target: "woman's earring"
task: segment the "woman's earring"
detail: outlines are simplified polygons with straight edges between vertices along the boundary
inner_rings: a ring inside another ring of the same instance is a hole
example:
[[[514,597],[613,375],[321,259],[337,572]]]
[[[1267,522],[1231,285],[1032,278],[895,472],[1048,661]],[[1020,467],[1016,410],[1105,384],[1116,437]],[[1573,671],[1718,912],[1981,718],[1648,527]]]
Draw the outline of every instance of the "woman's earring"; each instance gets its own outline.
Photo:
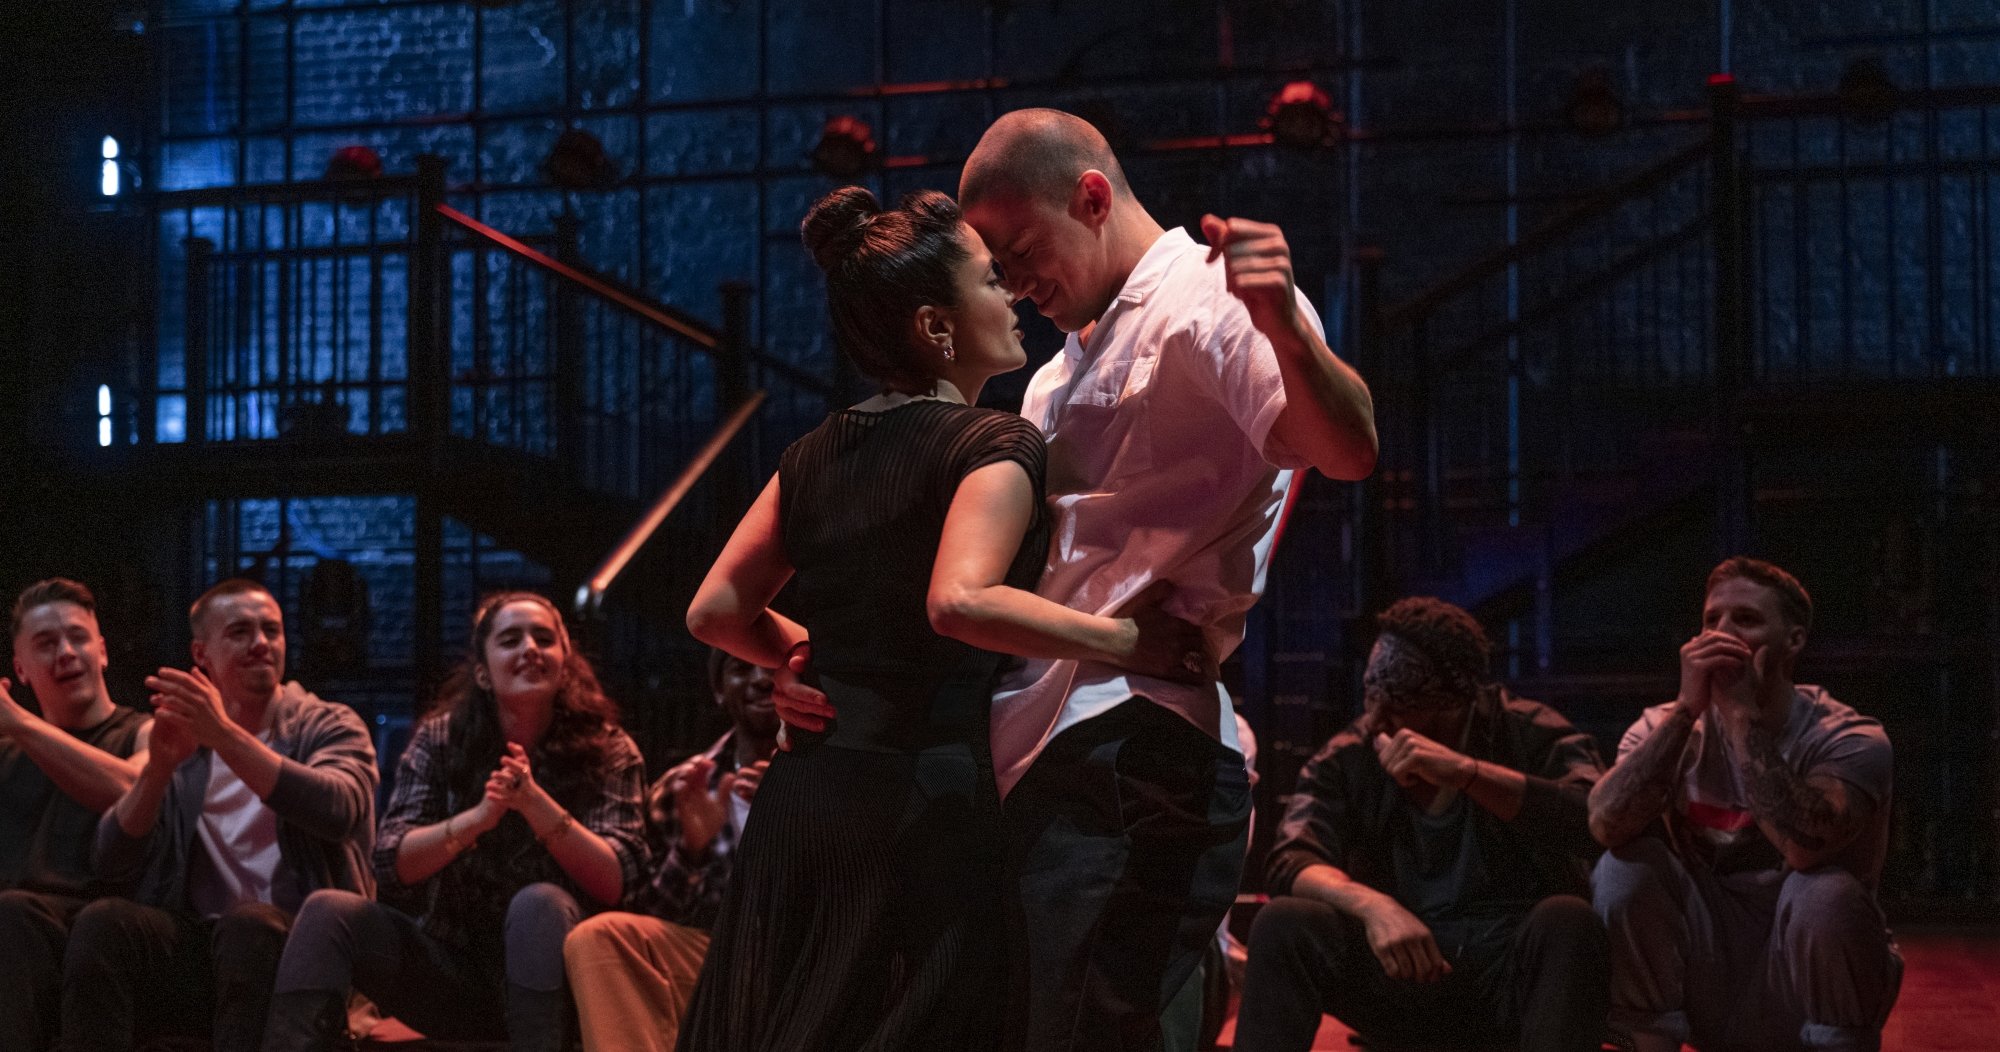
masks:
[[[951,361],[955,360],[955,350],[952,344],[948,342],[943,347],[943,354],[947,361]]]

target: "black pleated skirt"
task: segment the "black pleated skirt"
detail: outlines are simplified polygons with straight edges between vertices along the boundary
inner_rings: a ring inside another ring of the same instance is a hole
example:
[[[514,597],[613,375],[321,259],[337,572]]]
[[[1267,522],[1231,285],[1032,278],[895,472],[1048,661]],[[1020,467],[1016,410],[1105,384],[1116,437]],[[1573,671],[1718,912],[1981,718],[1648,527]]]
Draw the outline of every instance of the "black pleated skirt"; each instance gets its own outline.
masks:
[[[996,1046],[1006,970],[1000,893],[1002,846],[990,770],[972,746],[958,742],[916,751],[877,751],[816,742],[777,755],[762,782],[736,849],[733,874],[678,1044],[680,1052],[884,1052],[892,1050],[982,1050]]]

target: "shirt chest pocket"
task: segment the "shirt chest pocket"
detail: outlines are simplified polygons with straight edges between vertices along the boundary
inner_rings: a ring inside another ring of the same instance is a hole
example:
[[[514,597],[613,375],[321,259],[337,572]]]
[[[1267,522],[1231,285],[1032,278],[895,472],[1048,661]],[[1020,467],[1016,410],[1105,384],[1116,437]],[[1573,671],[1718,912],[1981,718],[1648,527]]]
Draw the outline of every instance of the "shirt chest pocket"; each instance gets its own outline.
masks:
[[[1100,361],[1069,391],[1053,427],[1049,446],[1051,492],[1072,492],[1102,489],[1111,481],[1150,470],[1154,464],[1150,401],[1155,359],[1150,355]]]

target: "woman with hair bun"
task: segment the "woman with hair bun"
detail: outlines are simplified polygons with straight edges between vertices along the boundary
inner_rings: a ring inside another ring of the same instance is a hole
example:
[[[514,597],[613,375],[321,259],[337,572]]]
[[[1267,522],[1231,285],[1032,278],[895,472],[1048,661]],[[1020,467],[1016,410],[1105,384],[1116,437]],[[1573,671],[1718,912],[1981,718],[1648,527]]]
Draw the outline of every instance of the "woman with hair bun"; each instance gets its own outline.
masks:
[[[818,201],[801,224],[804,241],[824,273],[837,345],[882,392],[832,416],[785,451],[777,473],[742,520],[698,592],[687,619],[694,635],[758,666],[779,667],[809,641],[815,677],[839,715],[823,732],[801,733],[772,762],[736,851],[736,868],[680,1040],[681,1052],[785,1052],[993,1048],[1005,984],[998,801],[987,743],[990,694],[1004,655],[1098,660],[1156,676],[1187,679],[1183,656],[1204,646],[1198,630],[1158,611],[1159,591],[1121,618],[1088,615],[1034,596],[1049,538],[1042,497],[1045,451],[1039,430],[1017,415],[973,406],[986,380],[1026,364],[1012,303],[986,247],[944,193],[917,191],[887,210],[863,187],[845,187]],[[769,608],[773,597],[794,577],[797,621]]]

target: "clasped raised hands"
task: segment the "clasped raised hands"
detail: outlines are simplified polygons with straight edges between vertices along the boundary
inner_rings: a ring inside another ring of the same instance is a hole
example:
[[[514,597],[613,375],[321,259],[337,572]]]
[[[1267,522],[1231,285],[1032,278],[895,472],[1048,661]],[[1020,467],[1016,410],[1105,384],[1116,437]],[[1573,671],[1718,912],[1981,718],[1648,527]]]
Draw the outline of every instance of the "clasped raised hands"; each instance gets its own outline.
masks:
[[[223,745],[236,728],[219,690],[200,667],[187,670],[164,666],[143,682],[152,693],[150,698],[155,710],[155,739],[163,726],[183,730],[197,745],[214,749]]]
[[[480,835],[495,828],[508,811],[524,812],[552,802],[535,778],[526,750],[519,743],[509,742],[499,764],[488,778],[481,800],[467,811],[460,831]]]
[[[150,701],[154,708],[152,729],[149,737],[147,766],[171,771],[188,759],[201,747],[218,748],[237,727],[229,715],[220,692],[200,668],[184,670],[164,666],[143,682],[151,692]]]

